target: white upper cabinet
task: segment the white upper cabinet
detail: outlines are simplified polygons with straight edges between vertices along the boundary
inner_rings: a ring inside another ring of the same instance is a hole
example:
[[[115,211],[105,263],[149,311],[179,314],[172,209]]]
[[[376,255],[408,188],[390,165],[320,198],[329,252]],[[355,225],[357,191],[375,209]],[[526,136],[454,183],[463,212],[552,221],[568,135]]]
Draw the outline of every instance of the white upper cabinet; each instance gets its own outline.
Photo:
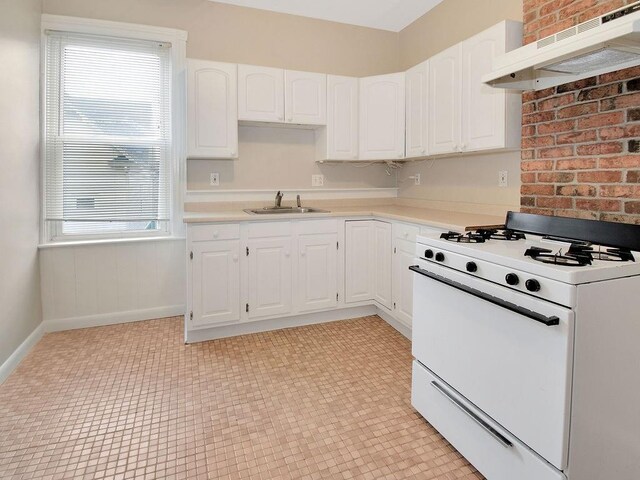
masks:
[[[406,73],[406,158],[412,158],[426,156],[428,153],[428,145],[427,141],[428,135],[428,88],[429,62],[428,60],[410,69]]]
[[[245,65],[238,65],[238,118],[243,121],[274,122],[280,123],[284,122],[284,69]]]
[[[188,63],[187,100],[188,119],[187,132],[188,158],[237,158],[238,152],[238,142],[237,81],[237,66],[233,64],[188,59]]]
[[[428,99],[429,105],[429,155],[516,148],[520,147],[521,115],[521,96],[517,93],[502,89],[495,89],[482,83],[481,77],[490,71],[494,57],[519,46],[522,38],[522,24],[514,21],[504,21],[430,58],[429,91]]]
[[[463,80],[462,99],[462,130],[464,137],[463,149],[470,151],[488,150],[502,148],[520,148],[520,122],[516,121],[521,112],[521,94],[491,87],[481,82],[482,76],[491,71],[493,58],[519,46],[522,38],[522,25],[518,22],[504,21],[486,30],[462,43],[462,76]]]
[[[358,78],[328,75],[327,80],[327,124],[326,129],[318,130],[317,137],[317,160],[358,160],[358,138],[359,134],[358,109],[359,97]]]
[[[327,75],[323,74],[286,70],[284,74],[285,104],[285,123],[315,125],[322,125],[326,124],[327,80]]]
[[[405,152],[405,73],[397,73],[364,78],[360,79],[360,138],[359,142],[360,160],[391,160],[404,158]]]
[[[428,149],[430,155],[444,154],[460,151],[461,143],[461,98],[462,88],[461,59],[462,45],[458,44],[441,52],[430,59],[428,95],[429,108],[428,113]]]

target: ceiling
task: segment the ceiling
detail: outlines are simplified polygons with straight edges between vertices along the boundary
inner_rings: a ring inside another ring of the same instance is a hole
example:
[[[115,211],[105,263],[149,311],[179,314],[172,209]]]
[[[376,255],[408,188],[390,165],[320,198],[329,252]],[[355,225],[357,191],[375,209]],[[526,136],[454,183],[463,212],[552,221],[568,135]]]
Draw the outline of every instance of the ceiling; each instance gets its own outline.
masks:
[[[290,14],[391,31],[398,32],[441,2],[443,0],[210,0],[217,2]]]

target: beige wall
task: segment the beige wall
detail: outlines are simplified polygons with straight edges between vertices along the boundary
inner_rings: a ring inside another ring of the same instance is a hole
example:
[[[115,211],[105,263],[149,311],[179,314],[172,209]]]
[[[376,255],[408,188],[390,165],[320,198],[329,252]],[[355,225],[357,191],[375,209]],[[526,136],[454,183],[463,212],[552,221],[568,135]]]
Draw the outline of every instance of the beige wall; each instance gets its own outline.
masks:
[[[188,57],[236,63],[243,63],[353,76],[362,76],[399,71],[398,45],[400,35],[396,33],[241,7],[201,0],[43,0],[45,13],[145,24],[182,29],[189,32],[187,51]],[[356,170],[349,166],[318,167],[315,162],[315,154],[310,145],[310,133],[291,130],[281,133],[269,128],[263,131],[254,128],[245,130],[240,139],[240,159],[236,161],[217,161],[195,160],[188,161],[188,187],[209,189],[209,173],[218,172],[221,176],[221,187],[215,189],[274,188],[284,185],[291,188],[311,188],[311,173],[325,173],[325,188],[368,186],[388,186],[393,180],[384,173],[384,168],[377,166]],[[270,138],[265,137],[266,132],[273,133]]]
[[[3,230],[0,240],[0,365],[26,339],[41,322],[41,310],[37,246],[39,237],[39,42],[41,0],[0,0],[0,107],[0,218]]]
[[[400,32],[399,46],[400,50],[400,69],[406,69],[463,40],[492,26],[505,19],[522,21],[522,0],[445,0]]]

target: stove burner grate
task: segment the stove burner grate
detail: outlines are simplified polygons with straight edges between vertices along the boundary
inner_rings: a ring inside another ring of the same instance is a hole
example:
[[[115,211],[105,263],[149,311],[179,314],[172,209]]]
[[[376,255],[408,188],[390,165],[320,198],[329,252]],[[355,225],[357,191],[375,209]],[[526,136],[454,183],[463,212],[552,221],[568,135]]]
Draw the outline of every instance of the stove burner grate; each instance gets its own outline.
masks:
[[[526,239],[526,237],[523,233],[508,229],[480,229],[476,230],[477,235],[482,235],[486,239],[500,240],[507,241],[515,241],[519,240]]]
[[[448,241],[460,243],[485,243],[485,238],[484,236],[474,232],[469,232],[466,234],[462,234],[455,232],[451,231],[446,233],[441,234],[440,238]]]
[[[635,258],[629,249],[610,248],[598,246],[594,247],[589,245],[585,246],[580,244],[572,244],[567,254],[568,255],[581,255],[588,256],[594,260],[617,262],[629,262],[627,261],[635,262]]]
[[[548,264],[553,264],[563,266],[579,267],[593,264],[590,255],[579,252],[567,252],[567,254],[562,254],[562,251],[555,254],[550,250],[537,247],[531,247],[525,251],[525,256],[528,256],[537,261]]]

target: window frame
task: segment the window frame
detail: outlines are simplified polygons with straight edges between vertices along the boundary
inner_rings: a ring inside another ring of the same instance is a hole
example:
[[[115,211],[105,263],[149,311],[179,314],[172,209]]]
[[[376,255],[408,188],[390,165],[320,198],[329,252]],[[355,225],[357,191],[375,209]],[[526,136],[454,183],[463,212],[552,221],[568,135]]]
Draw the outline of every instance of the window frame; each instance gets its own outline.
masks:
[[[184,237],[184,226],[182,220],[183,206],[186,190],[186,48],[187,32],[181,30],[117,22],[44,14],[41,18],[41,147],[41,170],[40,175],[41,197],[41,213],[40,217],[41,244],[60,244],[70,242],[83,242],[90,243],[94,241],[102,243],[109,240],[119,241],[124,239]],[[47,187],[46,176],[46,158],[47,146],[46,123],[47,113],[46,80],[47,39],[45,34],[48,30],[123,38],[171,43],[171,78],[172,82],[171,101],[171,138],[169,166],[170,219],[163,228],[151,231],[120,232],[71,235],[62,233],[62,222],[48,222],[44,217]]]

